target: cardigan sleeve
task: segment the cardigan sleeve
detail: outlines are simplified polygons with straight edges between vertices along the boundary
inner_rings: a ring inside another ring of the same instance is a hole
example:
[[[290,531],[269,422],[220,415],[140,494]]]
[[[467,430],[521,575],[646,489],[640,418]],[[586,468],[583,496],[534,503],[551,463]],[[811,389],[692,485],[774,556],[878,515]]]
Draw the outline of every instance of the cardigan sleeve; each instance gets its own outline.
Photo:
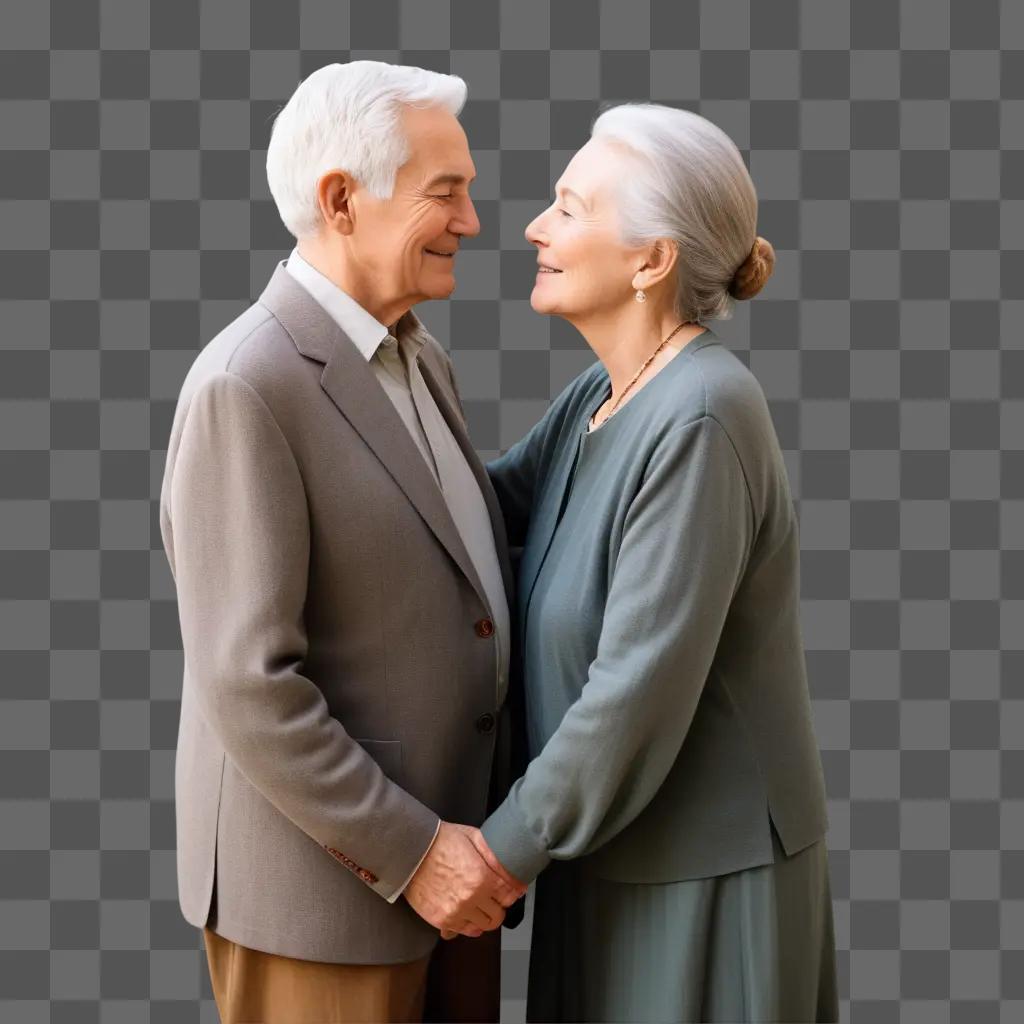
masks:
[[[728,435],[716,419],[706,416],[676,429],[659,444],[626,514],[602,621],[597,651],[582,689],[551,738],[480,828],[501,864],[524,883],[532,881],[552,859],[569,860],[591,853],[624,829],[654,797],[678,755],[694,715],[734,595],[745,570],[755,531],[752,507],[742,466]]]
[[[543,418],[522,438],[502,455],[486,464],[486,468],[502,509],[509,545],[513,547],[523,547],[528,529],[535,491],[540,457],[546,425]]]
[[[561,427],[579,395],[583,393],[601,363],[595,363],[567,385],[553,401],[540,420],[517,442],[502,455],[485,465],[502,509],[509,546],[520,547],[524,545],[530,523],[531,513],[551,455],[552,447],[556,444]]]

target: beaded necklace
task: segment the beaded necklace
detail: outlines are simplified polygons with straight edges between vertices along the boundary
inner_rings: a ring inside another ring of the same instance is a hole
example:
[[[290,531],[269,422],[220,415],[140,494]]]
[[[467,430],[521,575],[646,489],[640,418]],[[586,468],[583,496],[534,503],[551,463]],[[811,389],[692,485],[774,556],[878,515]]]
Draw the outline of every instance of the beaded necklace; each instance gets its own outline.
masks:
[[[652,354],[646,359],[632,379],[619,395],[608,414],[601,419],[602,424],[614,414],[625,396],[637,381],[647,367],[668,343],[687,323],[683,322],[676,327],[664,340]],[[596,423],[596,410],[590,421],[591,426],[595,427],[600,425]]]

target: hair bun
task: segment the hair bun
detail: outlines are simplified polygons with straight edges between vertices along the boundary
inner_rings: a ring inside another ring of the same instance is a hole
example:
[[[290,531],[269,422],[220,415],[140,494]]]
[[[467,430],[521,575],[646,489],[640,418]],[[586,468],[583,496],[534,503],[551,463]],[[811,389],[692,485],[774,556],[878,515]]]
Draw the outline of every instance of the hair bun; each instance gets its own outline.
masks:
[[[773,270],[775,259],[774,247],[762,236],[757,236],[750,252],[736,271],[728,289],[730,295],[739,300],[750,299],[760,292]]]

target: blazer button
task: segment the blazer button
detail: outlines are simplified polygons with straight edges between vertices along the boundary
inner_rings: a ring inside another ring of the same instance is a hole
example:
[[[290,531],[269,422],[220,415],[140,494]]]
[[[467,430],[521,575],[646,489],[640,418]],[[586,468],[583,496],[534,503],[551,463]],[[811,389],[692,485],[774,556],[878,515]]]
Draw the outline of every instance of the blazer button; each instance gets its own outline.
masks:
[[[478,636],[484,638],[490,637],[494,631],[494,627],[492,621],[488,618],[484,618],[476,622],[475,626],[475,630]]]
[[[477,719],[476,724],[477,729],[482,733],[488,733],[492,732],[495,726],[495,718],[492,713],[488,712],[483,714]]]

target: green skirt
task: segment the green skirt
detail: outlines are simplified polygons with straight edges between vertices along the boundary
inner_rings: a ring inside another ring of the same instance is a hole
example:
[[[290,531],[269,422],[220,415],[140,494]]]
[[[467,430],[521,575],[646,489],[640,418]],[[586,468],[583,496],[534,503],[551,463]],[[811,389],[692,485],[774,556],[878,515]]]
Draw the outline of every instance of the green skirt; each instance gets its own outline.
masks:
[[[581,1022],[835,1022],[839,1020],[833,917],[825,838],[787,858],[773,829],[776,862],[717,876],[664,884],[633,884],[603,880],[583,873],[578,862],[553,861],[536,880],[526,1020],[532,1022],[576,1021]]]

